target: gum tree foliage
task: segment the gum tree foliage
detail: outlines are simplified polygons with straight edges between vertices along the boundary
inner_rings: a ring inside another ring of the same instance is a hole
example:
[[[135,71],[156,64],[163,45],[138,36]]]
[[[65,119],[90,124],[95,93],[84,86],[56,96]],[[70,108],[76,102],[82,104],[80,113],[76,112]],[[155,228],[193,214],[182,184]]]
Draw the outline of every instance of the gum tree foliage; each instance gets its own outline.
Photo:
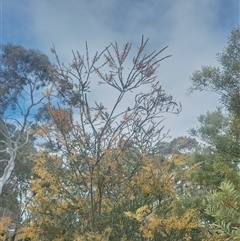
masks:
[[[194,149],[198,147],[198,143],[196,139],[189,137],[184,136],[180,136],[171,140],[170,142],[163,141],[159,141],[159,143],[157,143],[155,153],[160,155],[164,157],[162,158],[168,157],[173,154],[176,153],[187,152],[185,153],[193,151]]]
[[[193,73],[191,77],[192,85],[188,92],[191,93],[196,90],[201,91],[211,91],[216,93],[220,95],[220,101],[225,108],[230,112],[240,118],[240,107],[239,109],[240,101],[240,85],[239,81],[240,73],[240,50],[240,28],[236,28],[238,29],[233,30],[230,37],[229,36],[228,44],[221,53],[217,53],[217,59],[221,67],[206,66],[202,66],[201,70],[197,70]]]
[[[210,192],[207,196],[205,208],[208,220],[207,223],[210,223],[210,235],[208,240],[240,240],[239,221],[239,190],[240,185],[239,170],[240,154],[239,150],[240,136],[240,93],[239,95],[240,85],[239,79],[240,73],[240,28],[233,30],[229,39],[227,47],[221,53],[217,54],[217,58],[220,64],[220,67],[203,66],[201,70],[195,71],[191,77],[192,85],[190,92],[197,90],[202,91],[212,91],[219,94],[221,107],[213,112],[209,112],[205,115],[199,116],[199,127],[192,130],[192,134],[200,138],[206,144],[199,151],[194,154],[193,160],[201,165],[194,179],[199,186],[204,190]]]
[[[42,89],[48,84],[51,79],[48,73],[48,70],[50,63],[47,56],[34,49],[27,50],[20,46],[9,43],[1,46],[0,79],[0,155],[1,172],[0,183],[0,195],[2,194],[3,188],[10,179],[12,173],[15,168],[17,161],[24,166],[26,159],[22,151],[28,145],[30,137],[29,132],[33,119],[33,114],[36,110],[36,107],[42,102],[43,98],[41,94]]]
[[[158,140],[163,137],[162,128],[163,115],[167,112],[179,113],[181,106],[174,101],[172,96],[165,93],[157,79],[156,71],[160,67],[160,62],[170,56],[160,57],[165,48],[158,52],[146,53],[147,40],[142,39],[141,43],[135,56],[131,57],[131,44],[127,43],[121,50],[116,42],[111,44],[101,52],[96,54],[91,58],[86,44],[86,55],[82,56],[79,52],[73,52],[73,61],[67,65],[62,64],[54,47],[52,51],[56,57],[57,63],[52,69],[53,83],[44,94],[49,100],[38,116],[40,123],[37,133],[41,139],[42,152],[36,159],[35,173],[32,182],[31,188],[33,195],[29,209],[29,224],[18,234],[22,237],[41,238],[47,238],[53,240],[142,240],[134,220],[130,219],[125,215],[124,211],[132,211],[142,206],[143,200],[132,201],[135,180],[145,161],[153,151]],[[116,93],[111,99],[105,98],[109,93]],[[127,101],[131,97],[131,102]]]

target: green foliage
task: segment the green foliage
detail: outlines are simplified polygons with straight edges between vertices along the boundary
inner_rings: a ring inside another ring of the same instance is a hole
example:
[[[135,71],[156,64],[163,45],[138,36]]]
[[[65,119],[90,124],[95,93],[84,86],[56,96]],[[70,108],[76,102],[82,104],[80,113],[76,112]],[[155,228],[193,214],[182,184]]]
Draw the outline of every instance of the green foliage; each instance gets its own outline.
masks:
[[[46,86],[51,80],[49,73],[50,63],[47,56],[41,53],[40,51],[32,49],[27,50],[21,46],[9,43],[1,45],[1,53],[0,76],[0,114],[2,115],[6,109],[12,108],[15,110],[19,108],[18,104],[22,101],[24,101],[24,97],[26,97],[26,92],[24,94],[24,88],[31,88],[27,92],[29,92],[34,89],[39,91],[42,87]]]
[[[165,158],[173,154],[173,153],[190,152],[195,149],[198,145],[198,143],[196,140],[196,139],[184,136],[179,137],[175,138],[169,142],[163,141],[164,140],[159,141],[154,152],[155,155],[160,155],[164,158]]]
[[[29,180],[31,175],[33,164],[31,161],[33,153],[37,150],[34,147],[34,140],[32,127],[34,122],[33,115],[37,108],[44,99],[41,92],[51,80],[49,73],[50,63],[47,56],[36,50],[28,50],[20,46],[8,43],[1,46],[0,81],[0,172],[0,214],[2,218],[11,218],[11,223],[8,227],[12,232],[20,226],[22,221],[28,216],[25,209],[26,205],[26,199],[29,193]]]
[[[200,127],[191,130],[191,134],[200,138],[204,144],[192,155],[190,161],[194,163],[199,163],[199,169],[193,176],[193,182],[200,188],[206,197],[205,208],[205,216],[206,223],[210,225],[208,240],[240,240],[239,211],[240,205],[239,200],[240,182],[239,171],[240,151],[239,147],[240,141],[239,137],[240,133],[240,115],[239,108],[240,98],[239,91],[240,87],[239,83],[240,63],[240,28],[233,30],[228,42],[228,45],[223,52],[217,55],[217,59],[222,67],[217,68],[204,65],[200,71],[195,71],[191,77],[192,85],[190,92],[197,90],[201,91],[204,90],[216,92],[220,95],[220,101],[222,105],[227,111],[223,111],[219,108],[215,111],[199,117]]]
[[[221,101],[224,107],[228,109],[230,113],[232,113],[238,117],[240,117],[240,110],[239,106],[240,102],[240,88],[239,84],[240,62],[240,28],[236,28],[238,29],[233,30],[229,38],[228,45],[221,53],[217,54],[217,59],[221,66],[221,68],[208,66],[203,66],[201,70],[196,71],[191,75],[192,86],[189,90],[189,94],[190,93],[196,90],[201,91],[205,90],[208,91],[212,91],[220,95]]]
[[[239,240],[240,238],[240,208],[240,191],[239,187],[237,187],[232,183],[227,180],[221,183],[219,190],[215,190],[210,193],[207,198],[208,202],[206,209],[206,213],[212,216],[215,220],[212,227],[219,235],[223,237],[227,240]],[[239,184],[240,182],[240,176],[238,175]]]

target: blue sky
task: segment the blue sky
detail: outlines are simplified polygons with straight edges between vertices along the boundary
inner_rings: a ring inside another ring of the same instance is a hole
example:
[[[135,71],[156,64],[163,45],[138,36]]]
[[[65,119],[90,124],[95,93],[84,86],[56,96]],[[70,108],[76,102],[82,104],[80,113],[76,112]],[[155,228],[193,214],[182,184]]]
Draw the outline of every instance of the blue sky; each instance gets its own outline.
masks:
[[[172,94],[176,100],[181,102],[183,107],[182,113],[177,116],[167,115],[167,119],[164,123],[172,136],[186,135],[189,128],[197,126],[197,116],[209,110],[214,110],[217,104],[217,97],[212,93],[196,93],[188,98],[185,93],[190,84],[189,77],[194,70],[198,69],[203,65],[217,65],[215,54],[222,51],[227,42],[231,30],[239,25],[239,0],[162,0],[20,0],[1,0],[1,35],[2,43],[10,42],[21,45],[27,48],[37,48],[46,54],[52,59],[50,49],[54,43],[62,62],[69,62],[71,58],[71,49],[82,52],[87,40],[91,52],[100,51],[111,42],[117,41],[120,45],[130,41],[136,49],[143,35],[150,39],[148,47],[149,51],[161,49],[167,45],[169,46],[163,55],[171,54],[173,56],[161,63],[158,73],[159,79],[167,93]],[[109,94],[109,102],[112,96]],[[125,105],[129,105],[128,100]]]

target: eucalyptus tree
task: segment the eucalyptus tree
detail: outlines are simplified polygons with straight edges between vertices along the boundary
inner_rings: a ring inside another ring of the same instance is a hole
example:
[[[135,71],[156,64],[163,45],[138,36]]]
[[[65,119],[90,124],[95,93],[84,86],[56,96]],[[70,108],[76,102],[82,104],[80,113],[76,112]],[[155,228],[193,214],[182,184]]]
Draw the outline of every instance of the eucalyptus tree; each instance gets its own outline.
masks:
[[[192,73],[191,80],[192,86],[190,87],[188,92],[191,93],[194,91],[210,91],[218,94],[220,98],[220,102],[222,107],[226,108],[230,112],[240,118],[240,110],[239,106],[240,102],[240,84],[239,80],[240,74],[240,28],[237,28],[231,32],[231,36],[229,37],[228,44],[221,53],[216,54],[216,58],[219,64],[219,67],[202,65],[201,70],[197,70]]]
[[[199,170],[195,177],[194,181],[204,189],[210,193],[207,197],[206,213],[208,216],[208,223],[212,223],[211,230],[208,240],[239,240],[240,235],[239,222],[239,211],[240,207],[239,200],[240,174],[239,170],[240,158],[240,107],[239,109],[240,100],[240,28],[237,28],[232,31],[228,41],[228,44],[221,53],[217,54],[217,59],[219,63],[219,67],[205,66],[193,73],[191,77],[192,85],[188,92],[199,91],[211,91],[219,94],[220,100],[220,107],[215,111],[199,116],[199,127],[192,130],[191,133],[195,136],[199,137],[205,145],[199,151],[194,154],[193,159],[199,164]]]
[[[9,43],[1,46],[0,73],[0,149],[1,157],[0,162],[1,166],[0,189],[0,196],[2,193],[3,188],[10,179],[12,173],[16,165],[16,162],[19,151],[25,147],[29,142],[31,125],[33,124],[33,116],[39,106],[44,98],[41,92],[51,80],[51,78],[48,73],[49,66],[51,65],[46,55],[43,54],[37,50],[31,49],[27,50],[21,46],[15,45]]]

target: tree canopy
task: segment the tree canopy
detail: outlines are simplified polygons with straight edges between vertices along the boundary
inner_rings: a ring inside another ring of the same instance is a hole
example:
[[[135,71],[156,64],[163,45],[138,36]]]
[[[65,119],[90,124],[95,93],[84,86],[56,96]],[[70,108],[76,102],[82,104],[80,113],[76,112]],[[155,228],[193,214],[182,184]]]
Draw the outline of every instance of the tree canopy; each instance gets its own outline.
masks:
[[[1,197],[2,208],[22,214],[21,218],[15,218],[13,213],[3,214],[0,220],[0,240],[11,240],[92,241],[109,241],[122,240],[145,241],[154,240],[203,241],[240,240],[239,221],[240,196],[239,151],[240,130],[239,107],[239,57],[240,29],[232,30],[227,47],[216,56],[220,67],[205,66],[193,72],[189,92],[202,91],[212,91],[220,95],[219,105],[215,111],[200,114],[197,127],[190,130],[190,135],[177,137],[167,141],[163,126],[166,113],[178,114],[181,110],[181,104],[176,102],[173,97],[165,92],[158,80],[157,73],[161,62],[171,56],[164,56],[164,50],[147,52],[148,39],[142,39],[135,54],[130,42],[120,48],[116,41],[91,57],[87,43],[85,54],[72,51],[72,60],[69,64],[62,63],[54,46],[51,50],[56,60],[55,64],[51,64],[46,56],[39,52],[10,44],[5,45],[1,69],[1,91],[0,146],[2,162],[1,172],[4,176],[10,162],[14,164],[10,175],[5,183]]]
[[[239,50],[240,42],[240,28],[233,30],[229,39],[228,45],[222,52],[216,55],[221,67],[217,67],[203,66],[201,70],[195,71],[191,77],[192,83],[190,91],[199,90],[214,91],[220,95],[220,106],[215,112],[209,112],[205,115],[200,115],[199,120],[200,126],[192,130],[192,134],[199,137],[206,145],[193,156],[195,161],[201,163],[199,171],[196,178],[209,193],[206,197],[206,214],[209,215],[210,227],[212,235],[208,240],[239,240],[239,219],[237,214],[239,207],[238,196],[239,190],[239,156],[239,133],[240,135],[239,102],[240,98],[239,91],[240,87],[239,78],[240,54]]]
[[[44,99],[41,93],[43,89],[51,80],[48,70],[50,63],[46,55],[42,54],[37,50],[27,50],[20,46],[10,44],[6,44],[1,47],[0,78],[0,214],[2,218],[10,216],[13,223],[12,228],[14,229],[17,224],[22,221],[24,211],[25,201],[29,186],[28,180],[31,175],[33,164],[31,160],[31,156],[36,150],[34,146],[34,138],[31,133],[34,122],[33,115],[40,106]]]

